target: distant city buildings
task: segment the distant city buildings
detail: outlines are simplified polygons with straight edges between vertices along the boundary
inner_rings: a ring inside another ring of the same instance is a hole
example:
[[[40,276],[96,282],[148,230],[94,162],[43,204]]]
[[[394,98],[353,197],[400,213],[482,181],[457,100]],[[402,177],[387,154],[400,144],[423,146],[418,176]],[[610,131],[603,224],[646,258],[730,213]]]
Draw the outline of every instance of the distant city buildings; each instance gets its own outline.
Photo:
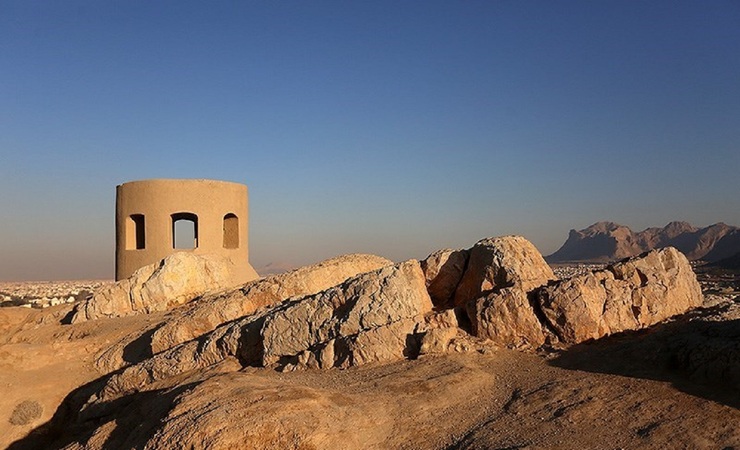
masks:
[[[112,281],[96,280],[76,280],[74,281],[52,281],[30,282],[0,282],[0,307],[11,306],[17,306],[33,308],[43,308],[87,299],[96,290],[104,285],[112,283]]]

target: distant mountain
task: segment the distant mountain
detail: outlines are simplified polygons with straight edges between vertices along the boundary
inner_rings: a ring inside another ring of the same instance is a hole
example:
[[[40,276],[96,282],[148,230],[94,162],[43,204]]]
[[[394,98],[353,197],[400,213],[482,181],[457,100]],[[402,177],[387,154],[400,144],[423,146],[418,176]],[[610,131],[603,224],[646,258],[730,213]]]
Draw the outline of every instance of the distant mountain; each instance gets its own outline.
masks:
[[[265,276],[277,274],[289,271],[297,267],[296,265],[288,262],[271,262],[263,266],[255,268],[256,272],[261,276]]]
[[[740,229],[736,228],[728,233],[724,234],[721,238],[717,240],[710,251],[702,258],[708,261],[717,261],[727,259],[737,255],[740,251]]]
[[[568,239],[558,251],[546,257],[547,262],[607,262],[634,256],[649,250],[671,246],[675,247],[692,260],[716,261],[733,255],[740,252],[740,228],[719,223],[703,228],[697,228],[688,223],[675,221],[662,228],[651,228],[635,233],[628,227],[611,222],[599,222],[579,231],[571,230]]]
[[[740,252],[739,252],[731,256],[709,264],[710,267],[717,267],[725,269],[740,270]]]

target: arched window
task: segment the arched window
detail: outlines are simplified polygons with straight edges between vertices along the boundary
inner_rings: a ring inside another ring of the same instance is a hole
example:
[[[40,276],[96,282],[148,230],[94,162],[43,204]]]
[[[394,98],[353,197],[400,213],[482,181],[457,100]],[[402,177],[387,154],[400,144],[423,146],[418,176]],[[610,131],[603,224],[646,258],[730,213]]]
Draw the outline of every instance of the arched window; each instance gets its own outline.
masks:
[[[183,212],[179,213],[171,214],[172,220],[172,236],[173,248],[178,249],[193,249],[198,247],[198,220],[197,215],[190,213]]]
[[[132,214],[127,219],[125,229],[125,247],[127,250],[138,249],[145,249],[145,222],[143,214]]]
[[[238,218],[234,213],[229,213],[224,216],[223,221],[223,247],[230,249],[239,248],[239,229]]]

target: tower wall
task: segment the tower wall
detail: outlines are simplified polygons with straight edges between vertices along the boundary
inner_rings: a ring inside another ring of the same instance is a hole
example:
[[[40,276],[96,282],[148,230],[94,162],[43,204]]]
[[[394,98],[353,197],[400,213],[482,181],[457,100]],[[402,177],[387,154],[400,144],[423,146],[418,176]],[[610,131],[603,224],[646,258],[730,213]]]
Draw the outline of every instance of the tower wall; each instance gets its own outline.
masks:
[[[259,277],[249,263],[248,242],[248,191],[246,185],[230,182],[200,179],[153,179],[125,183],[116,187],[116,280],[127,278],[139,268],[156,262],[175,252],[186,251],[198,254],[217,254],[228,258],[234,265],[233,284],[240,284]],[[193,223],[197,232],[196,246],[191,249],[176,249],[174,245],[174,221],[184,219]]]

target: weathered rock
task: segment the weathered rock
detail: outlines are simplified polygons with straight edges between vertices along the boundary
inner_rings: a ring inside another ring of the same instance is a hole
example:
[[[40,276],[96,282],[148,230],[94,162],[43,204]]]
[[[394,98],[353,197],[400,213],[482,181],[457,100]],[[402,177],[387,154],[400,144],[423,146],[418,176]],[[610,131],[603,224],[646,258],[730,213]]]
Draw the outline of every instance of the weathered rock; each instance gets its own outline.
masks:
[[[549,327],[563,343],[572,344],[622,331],[648,327],[670,317],[701,305],[703,301],[700,287],[686,257],[671,246],[645,254],[610,266],[603,270],[559,281],[537,291],[538,302]]]
[[[730,297],[711,297],[700,307],[651,327],[650,332],[612,339],[608,338],[575,346],[572,350],[560,354],[553,362],[557,366],[573,369],[590,369],[597,367],[601,370],[616,371],[622,375],[644,377],[645,368],[660,373],[670,373],[672,378],[677,374],[683,383],[696,382],[708,386],[718,387],[723,390],[722,400],[733,397],[732,391],[740,392],[740,304]]]
[[[640,257],[617,263],[610,267],[616,278],[627,280],[637,287],[632,294],[632,307],[639,323],[644,327],[654,324],[674,315],[683,313],[692,308],[699,306],[703,303],[703,298],[700,285],[686,257],[672,246],[658,251],[652,251]]]
[[[187,302],[209,291],[217,291],[230,286],[232,265],[227,259],[216,255],[198,255],[188,252],[177,252],[168,256],[158,263],[142,267],[135,272],[131,277],[102,288],[95,293],[92,298],[77,306],[72,321],[73,323],[105,317],[118,317],[162,311]]]
[[[594,339],[610,333],[603,323],[603,316],[607,308],[613,318],[617,318],[616,322],[622,324],[623,329],[637,328],[637,325],[632,314],[625,318],[622,313],[629,304],[629,299],[631,291],[630,286],[624,281],[615,280],[611,272],[603,270],[570,278],[538,291],[538,301],[550,326],[554,329],[560,341],[564,343],[575,343],[590,339]],[[626,320],[632,324],[626,324],[622,321]]]
[[[195,340],[183,343],[112,375],[94,400],[114,398],[124,393],[144,389],[148,384],[193,370],[207,367],[230,357],[237,357],[242,366],[276,366],[286,369],[316,367],[324,368],[353,366],[372,362],[393,360],[416,356],[421,331],[451,323],[455,313],[432,314],[432,303],[425,288],[424,277],[418,262],[411,260],[357,276],[340,285],[310,296],[292,299],[221,326]]]
[[[458,328],[433,328],[424,333],[423,337],[421,338],[420,355],[440,353],[446,353],[449,348],[450,342],[458,335]]]
[[[321,367],[339,366],[344,367],[375,361],[399,359],[409,355],[408,340],[415,332],[416,326],[423,321],[423,315],[432,311],[432,304],[425,287],[424,275],[418,262],[412,260],[359,276],[342,285],[327,290],[319,294],[301,299],[267,317],[261,333],[263,342],[262,364],[268,366],[307,351],[313,352]],[[326,345],[333,345],[331,359],[326,358]]]
[[[409,448],[417,449],[436,448],[438,442],[447,442],[451,435],[461,435],[485,418],[478,405],[499,403],[481,395],[495,393],[503,378],[491,369],[491,364],[507,365],[491,359],[453,357],[431,358],[412,365],[375,365],[359,371],[335,371],[323,374],[296,373],[283,377],[270,370],[239,370],[227,361],[209,370],[190,374],[185,379],[159,384],[154,391],[128,397],[122,402],[102,401],[94,405],[98,411],[95,421],[88,421],[90,433],[64,431],[62,445],[38,445],[30,448],[59,448],[83,450],[124,449],[162,450],[183,449],[319,449],[368,450]],[[421,410],[423,414],[408,414]]]
[[[460,308],[453,309],[449,309],[435,312],[425,315],[425,328],[459,328],[460,326],[458,315],[459,314],[465,315],[465,312]]]
[[[461,280],[467,264],[469,254],[469,250],[461,250],[443,249],[430,254],[425,260],[421,261],[421,266],[425,276],[427,289],[434,305],[438,308],[445,308],[451,306],[453,302],[455,291]]]
[[[545,343],[545,336],[542,327],[526,294],[521,288],[504,288],[504,289],[470,301],[466,304],[466,310],[471,321],[472,331],[475,336],[490,340],[499,345],[516,348],[536,348]]]
[[[264,318],[250,316],[250,318],[223,325],[212,332],[198,339],[184,343],[136,364],[127,367],[109,377],[102,389],[91,398],[91,402],[116,398],[124,394],[140,390],[147,390],[147,386],[156,381],[171,378],[194,370],[203,369],[237,355],[240,349],[242,335],[257,335]],[[87,411],[87,415],[94,416],[95,412]]]
[[[222,324],[253,313],[261,308],[277,304],[291,297],[302,296],[318,293],[359,274],[372,271],[394,263],[379,256],[363,254],[350,254],[340,256],[284,273],[270,276],[248,283],[237,289],[205,296],[188,306],[180,313],[154,332],[151,341],[152,353],[158,353],[207,333]]]
[[[320,343],[317,347],[320,351],[317,360],[322,368],[360,366],[368,363],[394,361],[406,358],[415,358],[418,354],[418,325],[424,319],[421,315],[410,318],[406,318],[376,327],[363,330],[354,335],[344,336],[333,340],[334,348],[328,356]],[[317,355],[313,351],[308,349],[304,351]],[[428,306],[431,308],[431,301]]]
[[[509,287],[518,287],[526,292],[543,285],[555,278],[552,270],[532,243],[520,236],[502,236],[504,237],[487,238],[480,241],[471,248],[468,264],[462,279],[455,293],[454,305],[464,305],[469,301],[477,298],[494,290]]]

